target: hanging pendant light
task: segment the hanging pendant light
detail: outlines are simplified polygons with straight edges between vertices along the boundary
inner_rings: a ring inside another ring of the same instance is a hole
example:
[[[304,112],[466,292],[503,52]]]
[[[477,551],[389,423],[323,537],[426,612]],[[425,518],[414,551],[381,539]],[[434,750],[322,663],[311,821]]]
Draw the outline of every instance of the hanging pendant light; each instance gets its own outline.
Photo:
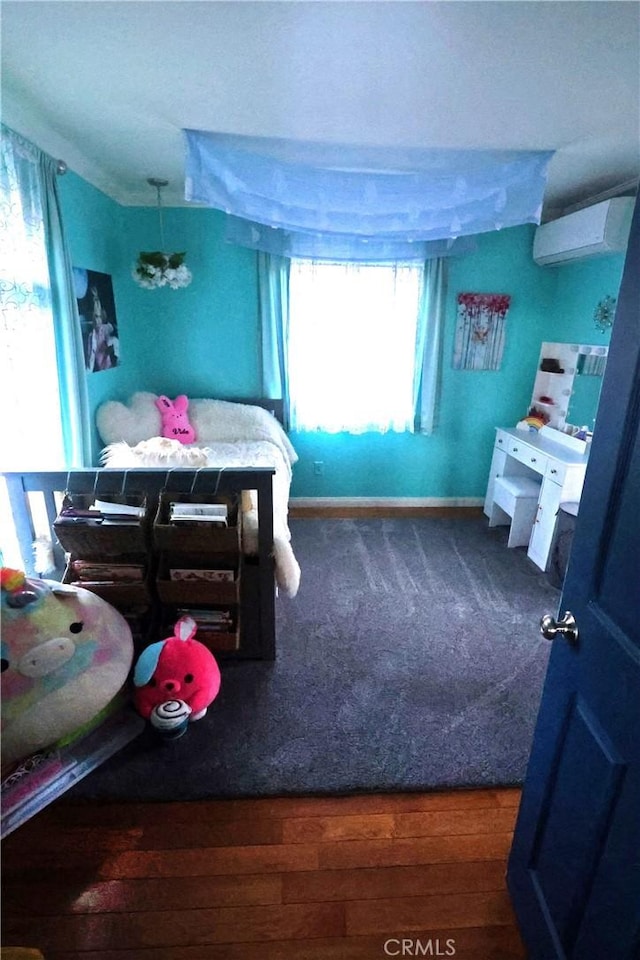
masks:
[[[169,184],[166,179],[148,178],[147,183],[156,189],[160,232],[161,250],[149,252],[140,252],[134,265],[132,273],[133,277],[140,286],[146,289],[152,289],[168,285],[172,289],[177,289],[189,286],[193,276],[184,263],[186,253],[165,253],[161,198],[161,189]]]

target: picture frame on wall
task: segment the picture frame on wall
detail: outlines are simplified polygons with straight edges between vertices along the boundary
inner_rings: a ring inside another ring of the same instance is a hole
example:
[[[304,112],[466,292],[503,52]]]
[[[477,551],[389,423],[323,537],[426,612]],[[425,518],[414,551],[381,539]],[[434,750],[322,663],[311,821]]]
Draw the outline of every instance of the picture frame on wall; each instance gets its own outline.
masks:
[[[89,269],[73,267],[73,275],[76,299],[82,333],[86,371],[90,373],[99,372],[117,367],[120,362],[120,343],[112,279],[110,275]]]
[[[453,361],[453,368],[461,370],[500,370],[505,345],[506,317],[510,306],[511,298],[509,294],[493,294],[466,292],[457,294],[457,314]]]

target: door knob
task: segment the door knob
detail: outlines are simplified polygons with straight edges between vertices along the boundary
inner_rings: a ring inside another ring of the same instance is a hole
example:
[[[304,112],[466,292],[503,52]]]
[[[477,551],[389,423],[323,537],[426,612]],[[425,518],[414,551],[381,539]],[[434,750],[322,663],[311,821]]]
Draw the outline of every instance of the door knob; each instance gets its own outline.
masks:
[[[576,621],[574,616],[570,611],[566,611],[562,619],[558,621],[549,614],[542,616],[540,623],[540,629],[543,636],[548,640],[552,640],[558,635],[564,636],[571,645],[577,643],[578,637],[578,630]]]

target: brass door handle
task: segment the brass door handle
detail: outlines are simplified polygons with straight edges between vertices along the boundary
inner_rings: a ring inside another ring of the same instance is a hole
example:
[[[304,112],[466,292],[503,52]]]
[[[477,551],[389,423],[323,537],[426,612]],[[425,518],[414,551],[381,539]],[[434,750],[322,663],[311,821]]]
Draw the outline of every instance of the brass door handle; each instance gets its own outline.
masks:
[[[552,640],[558,635],[565,637],[570,644],[576,644],[578,639],[578,632],[577,623],[574,616],[570,611],[566,611],[562,619],[557,621],[551,615],[547,614],[542,617],[540,623],[540,629],[543,636],[548,640]]]

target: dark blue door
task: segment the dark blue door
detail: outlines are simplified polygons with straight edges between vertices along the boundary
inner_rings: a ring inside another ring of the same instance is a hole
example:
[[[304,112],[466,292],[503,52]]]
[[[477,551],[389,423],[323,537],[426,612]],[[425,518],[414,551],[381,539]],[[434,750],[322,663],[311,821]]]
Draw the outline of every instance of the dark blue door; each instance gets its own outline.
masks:
[[[530,960],[637,960],[640,956],[640,318],[640,205],[636,206],[594,436],[568,570],[557,618],[569,610],[577,621],[577,643],[558,635],[554,638],[508,869],[508,885]]]

